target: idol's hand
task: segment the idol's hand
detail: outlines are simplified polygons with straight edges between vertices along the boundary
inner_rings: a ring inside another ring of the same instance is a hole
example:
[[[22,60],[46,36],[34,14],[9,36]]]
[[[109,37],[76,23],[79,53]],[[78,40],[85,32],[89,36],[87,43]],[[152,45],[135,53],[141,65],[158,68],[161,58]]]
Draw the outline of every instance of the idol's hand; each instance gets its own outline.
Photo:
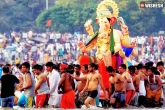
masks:
[[[132,42],[130,47],[133,48],[135,48],[137,45],[135,40],[134,42]]]
[[[92,20],[90,20],[86,21],[86,23],[84,25],[84,26],[86,30],[90,36],[94,35],[93,28],[91,24],[92,22]]]
[[[117,18],[118,25],[122,26],[121,27],[122,32],[125,34],[129,34],[128,27],[126,26],[124,21],[122,17],[118,17],[120,18]]]
[[[78,45],[79,49],[84,53],[86,53],[86,47],[83,42],[79,42]]]
[[[128,27],[124,24],[122,24],[121,27],[122,32],[125,34],[129,34]]]
[[[120,17],[118,18],[117,19],[118,26],[119,24],[120,26],[124,24],[125,25],[124,21],[122,17]]]

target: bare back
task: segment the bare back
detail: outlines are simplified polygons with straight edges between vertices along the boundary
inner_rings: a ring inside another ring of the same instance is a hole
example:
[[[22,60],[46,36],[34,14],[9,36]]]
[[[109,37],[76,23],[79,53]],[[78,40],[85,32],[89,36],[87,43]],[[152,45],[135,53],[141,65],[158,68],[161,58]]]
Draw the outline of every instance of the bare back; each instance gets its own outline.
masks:
[[[65,93],[73,90],[72,86],[73,82],[73,80],[71,76],[69,75],[71,74],[66,73],[62,73],[65,75],[65,79],[63,84],[62,85],[62,91]]]
[[[140,79],[138,75],[133,75],[135,76],[132,76],[133,83],[136,91],[139,91],[139,87]],[[142,75],[142,77],[143,77],[143,76]],[[144,80],[144,79],[143,78],[143,80]]]

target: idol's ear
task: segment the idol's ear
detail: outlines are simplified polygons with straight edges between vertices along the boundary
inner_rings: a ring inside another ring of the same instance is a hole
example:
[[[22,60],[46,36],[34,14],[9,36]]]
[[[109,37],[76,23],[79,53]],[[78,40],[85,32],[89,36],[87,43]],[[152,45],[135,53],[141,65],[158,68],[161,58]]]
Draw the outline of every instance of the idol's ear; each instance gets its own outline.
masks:
[[[116,17],[111,17],[110,20],[110,24],[111,26],[114,25],[116,21]]]

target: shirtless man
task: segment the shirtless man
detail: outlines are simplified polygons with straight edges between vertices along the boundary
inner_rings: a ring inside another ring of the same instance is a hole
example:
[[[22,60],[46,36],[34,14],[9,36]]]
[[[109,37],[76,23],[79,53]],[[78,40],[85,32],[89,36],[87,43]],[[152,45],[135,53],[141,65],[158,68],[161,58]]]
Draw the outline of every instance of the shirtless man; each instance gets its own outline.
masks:
[[[138,105],[139,89],[139,84],[140,80],[139,76],[135,74],[135,67],[133,66],[129,66],[128,69],[129,74],[132,76],[133,83],[135,88],[136,92],[135,96],[131,103],[131,105]]]
[[[81,107],[84,103],[84,102],[88,95],[88,92],[85,92],[82,96],[78,95],[84,88],[86,84],[87,77],[86,77],[88,73],[88,64],[87,66],[86,64],[82,66],[81,69],[82,74],[79,76],[81,77],[72,75],[71,76],[78,81],[78,83],[76,87],[75,92],[78,91],[77,97],[76,100],[77,98],[76,104],[77,108],[81,108]]]
[[[165,75],[164,62],[161,61],[157,63],[157,69],[160,73],[160,77],[162,80],[165,80]],[[165,81],[163,81],[163,82],[164,82]]]
[[[89,104],[90,102],[90,105],[94,106],[92,107],[96,106],[95,97],[97,96],[98,92],[98,85],[100,84],[101,87],[104,92],[104,94],[106,94],[105,88],[104,88],[102,80],[102,77],[99,73],[95,72],[96,65],[93,63],[92,63],[88,65],[89,74],[87,76],[87,80],[86,85],[82,91],[80,93],[81,96],[85,91],[88,91],[88,96],[84,103],[86,107],[86,108],[90,108]],[[108,99],[107,95],[105,96],[106,98],[107,99]]]
[[[142,69],[143,65],[141,64],[137,64],[139,65],[135,66],[135,74],[139,76],[141,80],[143,78],[142,75],[143,77]]]
[[[156,66],[159,73],[160,73],[160,77],[162,82],[162,86],[163,90],[162,88],[163,92],[162,96],[164,96],[165,94],[165,75],[164,62],[160,61],[161,62],[158,62]]]
[[[125,106],[126,96],[126,92],[125,94],[126,90],[126,82],[124,78],[119,74],[115,73],[115,69],[114,71],[113,67],[110,66],[106,68],[106,70],[109,74],[111,77],[109,78],[110,84],[110,91],[112,91],[112,85],[114,85],[114,92],[111,97],[110,99],[110,103],[113,107],[118,108],[123,107]]]
[[[141,82],[142,81],[147,80],[147,75],[146,77],[147,73],[147,67],[142,65],[141,67],[141,64],[137,64],[139,65],[135,66],[135,74],[139,76]],[[145,73],[145,74],[144,75],[144,73]]]
[[[148,66],[143,66],[142,69],[141,73],[142,72],[147,78],[148,75],[147,71],[149,67]]]
[[[128,69],[129,74],[132,76],[133,82],[136,92],[140,91],[139,90],[139,82],[140,80],[139,76],[135,74],[135,67],[133,66],[129,66]]]
[[[77,64],[77,65],[74,66],[74,76],[78,78],[78,76],[79,78],[81,74],[80,69],[81,71],[81,66]],[[77,86],[78,82],[78,80],[76,79],[74,79],[75,87]]]
[[[62,93],[62,97],[61,101],[60,108],[69,109],[76,108],[75,105],[75,93],[72,86],[73,80],[70,74],[66,72],[66,70],[68,67],[68,65],[64,64],[60,64],[60,72],[62,75],[61,74],[61,79],[58,86],[58,93],[60,94]],[[62,91],[61,90],[62,88]]]
[[[46,76],[46,75],[41,73],[42,69],[42,66],[37,64],[33,66],[33,71],[36,76],[37,81],[36,84],[34,91],[37,95],[36,96],[36,108],[40,108],[44,107],[44,104],[46,101],[47,94],[49,94],[48,80]]]
[[[126,83],[127,81],[126,88],[126,106],[128,106],[132,100],[132,99],[134,96],[136,92],[134,87],[131,75],[126,71],[126,67],[127,68],[125,64],[121,64],[119,67],[119,70],[118,70],[120,74],[121,74],[124,79],[125,77]]]

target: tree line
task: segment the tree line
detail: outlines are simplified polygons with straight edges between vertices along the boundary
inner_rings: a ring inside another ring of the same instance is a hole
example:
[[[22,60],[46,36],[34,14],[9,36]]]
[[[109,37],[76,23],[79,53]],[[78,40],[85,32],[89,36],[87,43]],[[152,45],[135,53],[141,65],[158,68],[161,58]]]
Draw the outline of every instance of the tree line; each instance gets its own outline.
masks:
[[[27,30],[32,29],[38,31],[44,31],[48,28],[44,26],[50,18],[52,21],[52,23],[48,30],[54,31],[53,30],[63,33],[68,32],[72,33],[76,32],[85,33],[84,27],[84,23],[89,19],[93,20],[92,26],[93,25],[95,31],[97,31],[99,27],[97,23],[95,22],[96,14],[96,10],[98,3],[102,1],[103,0],[57,0],[56,4],[47,10],[45,10],[45,0],[2,0],[5,1],[14,1],[9,3],[3,2],[0,5],[0,11],[4,13],[0,13],[0,31],[15,30]],[[140,8],[140,1],[142,0],[126,0],[120,1],[122,0],[116,0],[114,1],[118,4],[119,10],[119,16],[123,17],[128,27],[129,27],[130,33],[132,36],[139,35],[154,35],[158,33],[160,31],[165,31],[165,8]],[[116,24],[112,27],[119,29],[120,27]],[[156,1],[154,0],[149,0],[152,1]]]

